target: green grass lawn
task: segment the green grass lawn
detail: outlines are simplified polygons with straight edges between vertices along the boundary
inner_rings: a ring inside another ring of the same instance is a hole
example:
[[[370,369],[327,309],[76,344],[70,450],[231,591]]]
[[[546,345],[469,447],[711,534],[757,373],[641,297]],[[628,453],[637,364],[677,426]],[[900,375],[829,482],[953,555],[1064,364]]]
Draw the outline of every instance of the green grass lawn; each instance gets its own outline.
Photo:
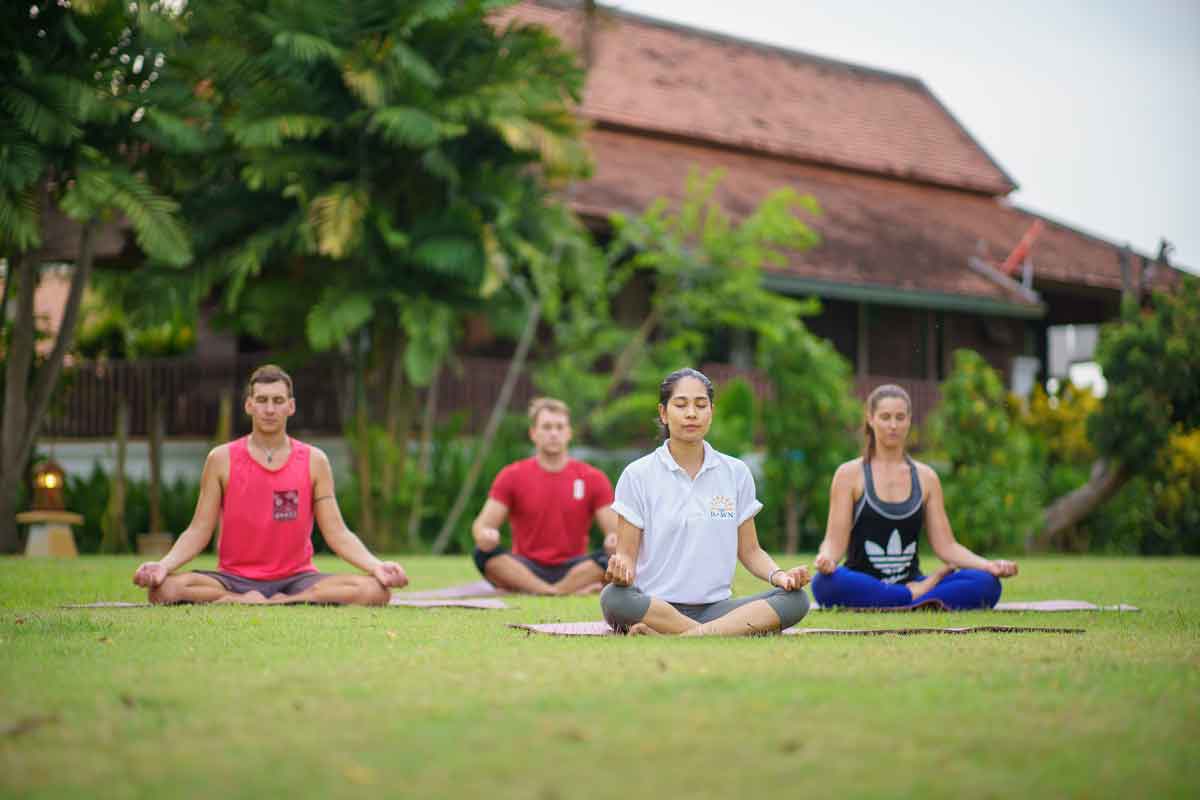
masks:
[[[1005,599],[1074,599],[1139,605],[1142,613],[868,615],[820,612],[801,623],[821,627],[1007,624],[1086,627],[1087,634],[705,640],[541,637],[509,629],[504,623],[597,619],[596,598],[516,598],[507,611],[240,607],[62,610],[59,603],[142,599],[129,580],[137,559],[89,557],[73,561],[0,560],[0,795],[27,797],[413,797],[564,798],[763,797],[1195,797],[1200,785],[1200,560],[1025,558],[1020,577],[1006,583]],[[433,588],[476,578],[468,559],[406,558],[417,588]],[[737,593],[758,591],[757,581],[739,572]],[[318,567],[337,571],[338,562],[319,559]]]

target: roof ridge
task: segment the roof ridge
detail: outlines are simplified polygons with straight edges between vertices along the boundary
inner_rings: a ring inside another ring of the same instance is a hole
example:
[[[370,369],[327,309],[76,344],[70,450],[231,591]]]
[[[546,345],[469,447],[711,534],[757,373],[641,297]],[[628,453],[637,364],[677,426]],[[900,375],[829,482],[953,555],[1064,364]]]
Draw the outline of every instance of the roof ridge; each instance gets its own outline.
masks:
[[[926,92],[932,94],[923,80],[914,75],[860,64],[789,47],[738,36],[622,9],[617,7],[598,3],[597,8],[604,13],[642,23],[728,44],[733,44],[831,67],[840,68],[887,80],[912,84]],[[562,10],[582,10],[582,2],[578,0],[527,0],[535,5]]]

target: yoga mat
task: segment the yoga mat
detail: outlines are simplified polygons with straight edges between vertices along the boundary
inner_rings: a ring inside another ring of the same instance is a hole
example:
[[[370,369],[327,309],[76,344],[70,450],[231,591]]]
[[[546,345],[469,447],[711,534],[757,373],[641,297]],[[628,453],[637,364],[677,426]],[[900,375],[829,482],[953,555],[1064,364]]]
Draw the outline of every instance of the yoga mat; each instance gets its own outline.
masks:
[[[433,607],[455,607],[481,609],[505,609],[509,606],[502,600],[497,598],[425,599],[393,594],[389,606],[398,606],[428,608]]]
[[[1084,629],[1070,628],[996,626],[995,625],[966,627],[857,629],[841,629],[793,627],[784,631],[782,635],[828,635],[851,636],[989,633],[1085,633]],[[509,627],[535,633],[563,636],[605,636],[618,635],[604,621],[534,624],[509,624]]]
[[[474,582],[436,589],[419,591],[405,592],[404,595],[409,598],[426,600],[493,597],[508,594],[508,592],[498,589],[485,580],[479,580]]]
[[[409,596],[393,594],[389,606],[426,608],[437,607],[454,607],[480,609],[504,609],[509,607],[502,600],[491,598],[463,599],[415,599]],[[78,609],[137,608],[151,607],[150,603],[100,601],[95,603],[79,604],[65,604],[61,608]]]
[[[1042,601],[1001,602],[991,609],[977,609],[982,611],[1015,612],[1046,612],[1099,611],[1135,612],[1140,611],[1138,607],[1126,604],[1106,605],[1102,606],[1084,601],[1070,600],[1046,600]],[[879,613],[925,611],[938,611],[956,613],[937,598],[930,598],[908,606],[876,608],[872,607],[840,607],[832,608],[822,607],[814,601],[811,608],[815,611],[837,611],[863,613]]]
[[[523,596],[519,594],[496,588],[486,580],[480,580],[474,582],[436,589],[411,592],[405,592],[406,596],[416,599],[449,599],[512,596]],[[589,594],[599,594],[598,590]],[[575,596],[587,596],[585,593]]]

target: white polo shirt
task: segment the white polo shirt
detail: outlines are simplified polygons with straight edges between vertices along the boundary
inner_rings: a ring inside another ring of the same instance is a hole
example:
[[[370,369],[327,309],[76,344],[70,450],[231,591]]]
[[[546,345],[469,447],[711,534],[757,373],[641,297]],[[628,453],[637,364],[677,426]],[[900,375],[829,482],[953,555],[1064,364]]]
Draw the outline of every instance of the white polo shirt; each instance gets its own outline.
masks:
[[[704,462],[694,480],[677,464],[666,445],[628,465],[617,482],[612,510],[644,532],[636,564],[635,588],[664,601],[680,603],[714,603],[729,598],[737,561],[737,527],[761,510],[750,469],[741,461],[716,451],[704,441]]]

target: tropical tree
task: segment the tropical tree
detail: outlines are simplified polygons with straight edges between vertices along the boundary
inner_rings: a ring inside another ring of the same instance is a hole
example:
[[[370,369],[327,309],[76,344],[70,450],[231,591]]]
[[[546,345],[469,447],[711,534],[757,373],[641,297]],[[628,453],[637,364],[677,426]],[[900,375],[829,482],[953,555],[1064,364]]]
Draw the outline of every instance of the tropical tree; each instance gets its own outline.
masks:
[[[659,200],[638,217],[612,216],[613,237],[607,249],[607,263],[579,284],[554,326],[553,348],[534,377],[541,391],[571,399],[579,435],[643,440],[651,429],[659,382],[668,371],[700,361],[717,337],[735,330],[768,340],[794,329],[801,316],[816,309],[814,304],[773,293],[762,286],[762,268],[785,264],[789,253],[813,247],[819,239],[799,215],[819,212],[814,201],[785,188],[773,193],[745,218],[735,221],[714,197],[722,174],[690,175],[680,204]],[[624,300],[640,292],[649,296],[634,314]]]
[[[158,175],[183,142],[161,123],[172,119],[170,107],[149,105],[148,94],[159,77],[162,53],[154,43],[169,34],[176,21],[157,4],[129,4],[112,0],[85,0],[73,3],[7,3],[0,10],[0,65],[6,80],[0,88],[0,255],[6,263],[4,290],[0,303],[4,365],[3,421],[0,425],[0,551],[11,552],[19,546],[13,508],[32,448],[72,342],[82,297],[94,266],[97,232],[104,223],[119,219],[133,230],[141,253],[177,267],[190,259],[189,239],[176,216],[176,203],[155,188]],[[70,288],[60,327],[46,356],[35,354],[34,295],[44,263],[65,244],[46,240],[47,220],[64,214],[76,223]]]
[[[1098,411],[1089,417],[1086,430],[1097,453],[1087,483],[1052,502],[1044,511],[1043,525],[1026,540],[1030,547],[1045,547],[1117,493],[1133,476],[1150,469],[1159,461],[1172,436],[1185,436],[1200,428],[1200,282],[1189,276],[1174,293],[1156,293],[1146,309],[1127,297],[1119,321],[1103,326],[1097,356],[1109,388]]]
[[[542,219],[556,223],[562,211],[547,199],[547,184],[585,170],[588,163],[569,104],[579,101],[581,72],[555,39],[541,29],[515,24],[498,29],[487,13],[506,3],[399,0],[366,0],[347,5],[305,0],[223,0],[193,6],[176,78],[208,103],[204,125],[222,135],[212,146],[209,173],[188,195],[188,217],[196,219],[204,274],[223,287],[226,303],[242,329],[276,343],[298,333],[311,352],[336,351],[342,358],[343,419],[355,449],[360,531],[378,548],[392,545],[392,530],[376,519],[375,502],[395,495],[404,478],[416,387],[428,386],[452,348],[462,315],[525,307],[540,289],[552,289],[558,264],[550,263]],[[391,441],[388,454],[371,451],[379,433]],[[529,285],[526,297],[518,287],[521,275]]]

